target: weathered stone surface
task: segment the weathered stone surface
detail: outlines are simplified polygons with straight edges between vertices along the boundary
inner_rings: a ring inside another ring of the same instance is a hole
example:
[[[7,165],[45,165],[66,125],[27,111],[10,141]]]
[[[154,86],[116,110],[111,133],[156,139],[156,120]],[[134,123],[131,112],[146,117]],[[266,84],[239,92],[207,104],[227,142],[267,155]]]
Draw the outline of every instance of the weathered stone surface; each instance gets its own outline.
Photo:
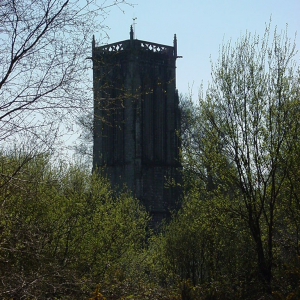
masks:
[[[169,214],[170,210],[174,209],[179,195],[179,188],[167,187],[167,182],[172,176],[176,181],[180,181],[179,140],[177,134],[180,127],[180,115],[178,105],[178,95],[176,89],[176,70],[177,44],[175,36],[173,47],[133,39],[133,35],[131,31],[131,39],[97,48],[93,42],[94,94],[94,157],[93,161],[94,167],[103,167],[112,184],[121,187],[125,184],[144,204],[158,222]]]

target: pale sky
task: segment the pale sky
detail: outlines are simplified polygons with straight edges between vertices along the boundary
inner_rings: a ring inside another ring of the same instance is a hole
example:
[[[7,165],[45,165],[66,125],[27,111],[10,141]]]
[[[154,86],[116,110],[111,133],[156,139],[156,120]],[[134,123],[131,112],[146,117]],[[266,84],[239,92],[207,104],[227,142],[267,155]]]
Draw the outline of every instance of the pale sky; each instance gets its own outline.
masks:
[[[133,7],[121,5],[124,13],[119,9],[113,8],[104,22],[110,29],[108,33],[110,38],[108,42],[103,40],[103,34],[96,32],[96,40],[100,41],[102,35],[102,42],[111,43],[129,39],[129,30],[134,18],[136,18],[135,33],[137,39],[168,45],[172,45],[174,34],[177,34],[178,46],[178,54],[184,57],[177,60],[177,87],[180,93],[186,94],[193,87],[192,91],[195,99],[202,81],[205,87],[210,79],[211,67],[210,56],[213,62],[217,61],[220,45],[227,42],[231,39],[233,43],[246,32],[256,33],[262,36],[265,29],[265,25],[272,18],[272,29],[277,25],[278,32],[285,29],[288,23],[288,36],[293,39],[297,30],[298,34],[296,38],[297,49],[300,49],[300,0],[212,0],[208,1],[192,0],[181,1],[177,0],[127,0],[136,5]],[[297,58],[299,63],[299,52]]]

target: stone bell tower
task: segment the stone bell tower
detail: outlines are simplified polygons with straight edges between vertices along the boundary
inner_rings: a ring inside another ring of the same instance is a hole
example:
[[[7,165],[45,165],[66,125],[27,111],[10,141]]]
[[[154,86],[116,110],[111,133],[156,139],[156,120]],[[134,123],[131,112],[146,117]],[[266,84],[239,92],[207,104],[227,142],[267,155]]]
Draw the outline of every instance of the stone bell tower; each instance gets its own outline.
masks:
[[[154,222],[158,222],[169,215],[170,211],[174,209],[178,201],[180,189],[169,182],[180,182],[179,142],[180,116],[176,86],[176,74],[177,42],[175,34],[173,46],[168,46],[134,39],[134,33],[131,26],[130,39],[96,48],[94,39],[92,47],[94,95],[94,137],[93,160],[94,169],[101,166],[114,187],[121,187],[125,184],[146,207],[153,217]]]

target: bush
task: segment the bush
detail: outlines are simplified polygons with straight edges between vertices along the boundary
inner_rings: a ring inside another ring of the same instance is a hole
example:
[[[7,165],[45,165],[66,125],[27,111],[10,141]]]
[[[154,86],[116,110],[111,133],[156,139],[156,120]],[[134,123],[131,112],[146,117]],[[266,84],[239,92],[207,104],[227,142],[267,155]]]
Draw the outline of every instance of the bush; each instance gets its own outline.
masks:
[[[125,191],[117,194],[113,192],[107,180],[96,174],[89,174],[77,167],[60,164],[56,167],[51,167],[50,158],[44,155],[36,156],[24,161],[25,155],[7,157],[3,155],[0,159],[2,173],[0,184],[1,188],[0,203],[1,207],[0,218],[0,231],[1,235],[0,250],[0,294],[2,298],[36,298],[51,299],[55,298],[71,299],[90,295],[91,291],[118,266],[123,272],[129,265],[130,258],[143,248],[145,240],[148,217],[143,207]],[[22,168],[18,168],[22,163]]]

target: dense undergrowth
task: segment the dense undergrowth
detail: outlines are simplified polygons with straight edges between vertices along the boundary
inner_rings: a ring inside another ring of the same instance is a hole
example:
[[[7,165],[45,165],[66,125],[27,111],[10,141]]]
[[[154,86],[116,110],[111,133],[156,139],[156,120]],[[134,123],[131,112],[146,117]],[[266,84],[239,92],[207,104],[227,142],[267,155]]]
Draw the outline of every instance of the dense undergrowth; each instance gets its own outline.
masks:
[[[298,299],[300,295],[299,285],[300,273],[300,264],[293,233],[293,224],[287,221],[286,226],[280,229],[274,243],[275,252],[271,294],[266,293],[258,272],[255,246],[246,225],[234,210],[233,200],[221,194],[217,195],[189,187],[189,192],[184,196],[182,208],[160,232],[153,233],[148,227],[149,216],[141,205],[127,192],[114,192],[107,181],[99,175],[91,174],[73,166],[60,165],[52,166],[48,157],[44,155],[38,155],[30,159],[23,154],[18,156],[1,156],[1,203],[0,228],[1,232],[0,253],[1,299],[185,299]],[[16,172],[21,164],[22,168]]]

